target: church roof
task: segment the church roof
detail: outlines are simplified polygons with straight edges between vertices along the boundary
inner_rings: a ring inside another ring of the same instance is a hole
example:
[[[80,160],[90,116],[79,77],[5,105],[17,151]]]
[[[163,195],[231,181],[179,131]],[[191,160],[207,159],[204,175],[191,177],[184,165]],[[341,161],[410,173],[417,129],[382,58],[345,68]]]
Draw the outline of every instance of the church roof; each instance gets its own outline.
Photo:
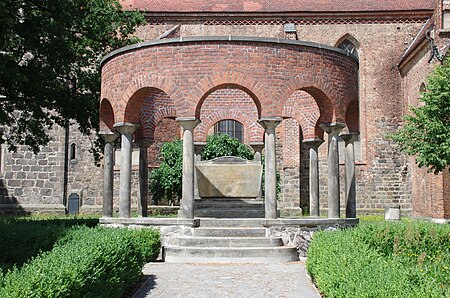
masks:
[[[187,13],[201,12],[208,13],[270,13],[293,12],[364,12],[397,11],[420,10],[432,10],[434,7],[434,0],[119,0],[125,10],[138,10],[150,12]]]

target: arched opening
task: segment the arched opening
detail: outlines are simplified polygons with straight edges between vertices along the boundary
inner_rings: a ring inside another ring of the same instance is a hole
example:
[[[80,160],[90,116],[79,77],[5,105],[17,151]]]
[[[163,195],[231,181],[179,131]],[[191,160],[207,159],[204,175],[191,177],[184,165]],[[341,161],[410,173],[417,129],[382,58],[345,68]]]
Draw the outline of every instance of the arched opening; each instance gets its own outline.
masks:
[[[214,125],[214,134],[226,134],[233,138],[236,138],[239,142],[243,143],[244,139],[244,129],[243,125],[239,122],[234,120],[228,119],[224,120],[222,120],[218,122]]]
[[[72,143],[70,147],[70,160],[76,160],[76,144],[74,143]]]
[[[113,130],[113,126],[115,122],[113,109],[109,100],[105,98],[101,101],[100,110],[100,131],[111,131]]]
[[[262,127],[258,124],[259,114],[257,105],[251,95],[238,86],[232,85],[222,85],[222,88],[216,89],[212,92],[208,92],[209,94],[203,101],[200,107],[199,117],[202,122],[196,129],[194,134],[196,142],[205,142],[207,135],[217,133],[226,133],[239,139],[240,142],[248,144],[262,142],[264,131]]]

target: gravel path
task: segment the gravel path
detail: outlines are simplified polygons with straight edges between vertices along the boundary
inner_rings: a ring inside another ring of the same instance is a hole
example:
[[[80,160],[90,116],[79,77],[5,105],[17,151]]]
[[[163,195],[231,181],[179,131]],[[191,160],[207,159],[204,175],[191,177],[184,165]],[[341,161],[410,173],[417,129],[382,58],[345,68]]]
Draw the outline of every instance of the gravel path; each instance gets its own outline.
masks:
[[[294,262],[286,264],[185,264],[149,263],[144,267],[143,272],[148,278],[146,282],[132,298],[155,297],[181,297],[185,298],[192,297],[212,297],[216,298],[229,297],[245,298],[250,297],[284,297],[321,297],[307,275],[304,262]]]

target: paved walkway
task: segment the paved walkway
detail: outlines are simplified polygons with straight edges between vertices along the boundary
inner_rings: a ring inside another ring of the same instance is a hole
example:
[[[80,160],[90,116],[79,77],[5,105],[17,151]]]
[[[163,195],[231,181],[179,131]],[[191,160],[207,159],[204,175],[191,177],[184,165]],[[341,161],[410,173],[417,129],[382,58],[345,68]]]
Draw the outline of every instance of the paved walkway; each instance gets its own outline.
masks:
[[[185,264],[149,263],[144,267],[143,272],[149,278],[132,298],[155,297],[181,297],[185,298],[192,297],[208,297],[221,298],[226,297],[253,298],[278,297],[282,298],[293,297],[300,298],[321,297],[309,279],[303,262],[294,262],[286,264]]]

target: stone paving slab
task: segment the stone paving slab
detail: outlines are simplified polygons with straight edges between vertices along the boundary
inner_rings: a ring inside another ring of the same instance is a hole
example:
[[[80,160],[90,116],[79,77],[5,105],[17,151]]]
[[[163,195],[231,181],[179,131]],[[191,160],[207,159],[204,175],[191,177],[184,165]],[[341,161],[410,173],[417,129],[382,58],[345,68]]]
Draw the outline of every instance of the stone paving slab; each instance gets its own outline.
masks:
[[[149,263],[144,267],[143,272],[148,278],[146,282],[136,293],[132,298],[157,297],[181,297],[185,298],[192,297],[205,297],[226,298],[237,297],[241,298],[254,297],[262,298],[269,297],[285,298],[292,297],[300,298],[321,297],[309,278],[303,262],[293,262],[285,264],[183,264],[157,263]]]

